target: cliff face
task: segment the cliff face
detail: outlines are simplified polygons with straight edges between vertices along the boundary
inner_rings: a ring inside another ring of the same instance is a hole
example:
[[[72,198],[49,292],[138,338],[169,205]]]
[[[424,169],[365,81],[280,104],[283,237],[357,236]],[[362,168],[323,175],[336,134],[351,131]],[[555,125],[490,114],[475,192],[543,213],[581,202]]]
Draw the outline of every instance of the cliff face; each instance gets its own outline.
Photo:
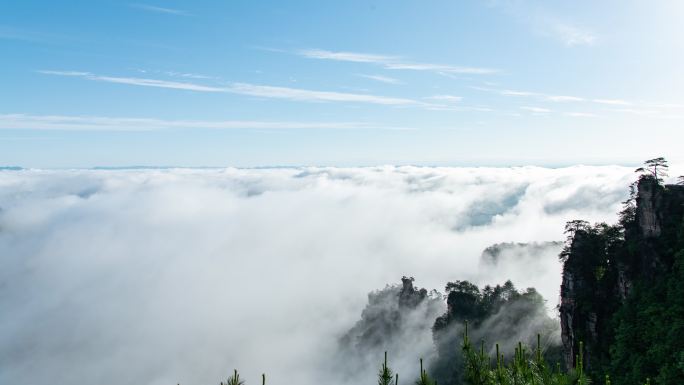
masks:
[[[611,301],[612,293],[601,285],[602,281],[609,279],[602,270],[602,266],[589,268],[578,263],[576,259],[581,255],[595,261],[604,261],[608,259],[592,253],[596,250],[605,250],[605,244],[598,239],[597,234],[577,231],[570,245],[571,256],[565,261],[561,290],[560,316],[561,324],[561,339],[563,347],[563,357],[567,367],[573,367],[579,351],[579,341],[583,341],[586,347],[585,356],[589,356],[598,343],[600,326],[604,325],[609,317],[611,310],[603,306]],[[587,367],[592,367],[589,362]],[[604,275],[599,277],[599,273]]]
[[[561,333],[565,363],[570,367],[574,364],[579,351],[579,342],[584,341],[586,361],[585,366],[591,370],[605,370],[613,360],[611,356],[616,340],[616,314],[625,312],[625,307],[629,307],[635,286],[647,287],[653,283],[666,278],[672,270],[684,230],[684,185],[662,185],[653,177],[642,177],[638,183],[633,201],[628,201],[619,225],[611,226],[604,224],[589,226],[588,222],[574,224],[563,253],[564,263],[560,305]]]
[[[563,349],[563,358],[567,367],[572,367],[575,363],[574,359],[577,349],[575,346],[576,337],[574,331],[579,326],[574,317],[577,312],[575,301],[575,286],[577,281],[572,272],[568,271],[563,273],[563,278],[561,288],[561,301],[559,310],[560,314],[561,332],[561,338]]]
[[[684,185],[673,185],[661,186],[654,180],[649,178],[639,183],[637,200],[636,221],[638,228],[638,238],[642,241],[640,247],[641,276],[652,278],[669,270],[673,262],[672,247],[671,241],[677,238],[681,228],[682,213],[684,205]],[[638,273],[635,278],[640,278]]]
[[[662,210],[663,202],[663,190],[653,179],[648,179],[638,183],[637,212],[637,220],[642,238],[651,238],[658,237],[661,233],[661,221],[663,214]]]

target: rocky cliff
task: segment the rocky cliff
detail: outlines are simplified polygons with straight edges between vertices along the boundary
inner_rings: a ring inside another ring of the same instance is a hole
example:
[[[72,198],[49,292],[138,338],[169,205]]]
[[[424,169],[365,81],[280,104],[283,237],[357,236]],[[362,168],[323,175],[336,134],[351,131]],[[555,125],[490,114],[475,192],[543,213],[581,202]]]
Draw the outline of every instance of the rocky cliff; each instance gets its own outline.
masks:
[[[626,343],[621,338],[635,321],[628,319],[626,315],[640,298],[657,282],[670,279],[684,239],[684,185],[662,185],[656,178],[647,175],[640,178],[620,217],[620,223],[616,225],[598,224],[592,226],[582,221],[571,221],[566,229],[570,236],[561,255],[564,263],[561,293],[560,315],[564,358],[567,366],[572,367],[577,359],[580,341],[584,341],[586,362],[585,366],[596,372],[605,372],[617,366],[617,355],[625,356],[620,347]],[[666,317],[654,310],[653,318]],[[635,288],[640,288],[636,295]]]
[[[441,294],[434,291],[430,292],[423,288],[416,288],[412,277],[402,277],[401,284],[388,285],[383,289],[374,291],[368,294],[368,302],[362,312],[359,321],[339,339],[339,355],[335,361],[340,366],[336,369],[347,373],[351,379],[360,373],[374,372],[378,363],[378,357],[382,357],[385,351],[390,352],[393,368],[406,373],[415,364],[416,356],[429,358],[433,349],[431,335],[431,326],[435,318],[444,312],[445,307]]]

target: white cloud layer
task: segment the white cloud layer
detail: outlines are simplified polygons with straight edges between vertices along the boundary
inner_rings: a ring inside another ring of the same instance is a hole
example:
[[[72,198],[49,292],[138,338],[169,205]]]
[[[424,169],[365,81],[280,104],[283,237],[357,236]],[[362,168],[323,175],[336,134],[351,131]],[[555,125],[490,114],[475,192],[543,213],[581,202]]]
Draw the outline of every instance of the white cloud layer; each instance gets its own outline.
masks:
[[[634,177],[631,167],[518,168],[425,168],[391,166],[367,168],[230,169],[0,171],[0,305],[4,315],[0,324],[0,383],[118,384],[216,384],[237,367],[252,384],[266,371],[271,384],[345,384],[344,377],[324,372],[334,354],[336,338],[358,319],[369,291],[397,281],[403,275],[414,275],[421,287],[441,289],[448,280],[469,279],[481,284],[516,276],[518,287],[536,286],[553,307],[560,282],[560,265],[552,255],[534,271],[522,264],[504,264],[506,271],[482,267],[479,258],[484,248],[498,242],[562,241],[564,221],[577,218],[612,221]],[[417,367],[400,367],[400,375],[409,382]],[[376,373],[358,373],[372,382]]]

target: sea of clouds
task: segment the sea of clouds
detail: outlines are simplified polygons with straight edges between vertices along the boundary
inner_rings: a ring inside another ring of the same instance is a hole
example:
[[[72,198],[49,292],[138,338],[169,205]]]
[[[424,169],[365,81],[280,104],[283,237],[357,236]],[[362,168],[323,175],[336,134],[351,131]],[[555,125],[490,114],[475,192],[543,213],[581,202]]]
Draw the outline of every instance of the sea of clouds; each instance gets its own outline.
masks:
[[[574,219],[613,222],[635,176],[631,167],[501,168],[361,167],[357,168],[175,169],[114,170],[0,170],[0,384],[219,384],[237,367],[250,385],[259,383],[263,371],[271,384],[342,384],[350,381],[327,371],[337,348],[337,339],[357,321],[371,291],[399,281],[402,275],[413,276],[420,287],[442,290],[446,282],[460,278],[493,285],[511,277],[518,288],[534,286],[548,299],[549,313],[557,303],[561,269],[554,251],[542,258],[520,257],[520,263],[483,264],[479,259],[484,249],[494,243],[563,241],[564,222]],[[362,374],[373,383],[374,372]]]

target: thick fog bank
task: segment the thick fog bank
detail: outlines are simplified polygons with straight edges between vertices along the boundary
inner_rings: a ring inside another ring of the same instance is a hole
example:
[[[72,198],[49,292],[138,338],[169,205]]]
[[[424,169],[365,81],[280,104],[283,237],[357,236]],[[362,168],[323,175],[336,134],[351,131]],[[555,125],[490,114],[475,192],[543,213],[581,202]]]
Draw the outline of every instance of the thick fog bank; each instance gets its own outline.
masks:
[[[0,383],[15,384],[213,384],[225,379],[234,367],[240,370],[249,385],[258,383],[260,374],[266,371],[270,384],[346,383],[345,374],[332,372],[339,337],[356,323],[368,299],[367,294],[405,276],[415,276],[421,287],[442,290],[446,282],[464,278],[479,284],[499,283],[510,276],[518,288],[535,286],[553,308],[557,300],[561,269],[552,244],[534,255],[525,255],[525,247],[505,252],[499,263],[482,263],[481,256],[486,247],[503,242],[527,243],[561,241],[566,220],[613,221],[634,177],[633,169],[620,167],[518,168],[425,168],[388,166],[371,168],[304,168],[292,169],[0,171]],[[430,349],[430,341],[421,341],[418,350]],[[418,372],[400,373],[407,381]]]

